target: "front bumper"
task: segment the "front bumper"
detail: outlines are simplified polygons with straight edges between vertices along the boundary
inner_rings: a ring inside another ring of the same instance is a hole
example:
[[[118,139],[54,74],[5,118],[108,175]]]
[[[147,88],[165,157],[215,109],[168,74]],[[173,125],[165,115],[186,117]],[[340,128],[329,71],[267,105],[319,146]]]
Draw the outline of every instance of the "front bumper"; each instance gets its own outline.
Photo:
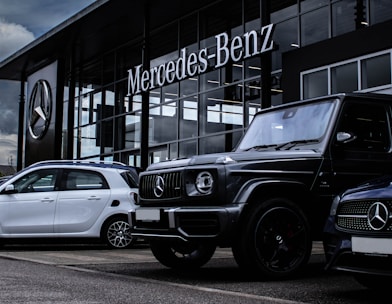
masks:
[[[336,230],[333,217],[329,217],[324,230],[323,242],[326,261],[325,270],[332,270],[343,271],[351,273],[392,276],[392,254],[368,253],[353,252],[352,248],[352,240],[355,235]],[[366,235],[360,235],[361,238],[366,238]]]
[[[214,240],[218,243],[228,241],[240,215],[243,205],[234,205],[236,206],[213,207],[139,207],[129,212],[129,220],[131,228],[131,234],[135,237],[142,237],[146,239],[176,239],[184,241],[205,240]]]

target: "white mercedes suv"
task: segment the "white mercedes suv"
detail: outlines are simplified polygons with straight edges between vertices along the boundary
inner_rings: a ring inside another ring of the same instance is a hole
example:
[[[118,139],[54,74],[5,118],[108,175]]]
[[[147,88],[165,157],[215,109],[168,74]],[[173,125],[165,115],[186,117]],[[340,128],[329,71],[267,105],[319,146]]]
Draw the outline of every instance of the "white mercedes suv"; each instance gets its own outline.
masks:
[[[101,240],[112,248],[130,248],[136,240],[129,234],[128,212],[134,208],[136,198],[138,194],[138,176],[140,169],[115,162],[66,161],[57,160],[36,163],[20,171],[0,185],[0,243],[20,242],[26,239],[42,239],[47,241],[60,238],[67,239],[85,238],[86,242],[89,239]]]

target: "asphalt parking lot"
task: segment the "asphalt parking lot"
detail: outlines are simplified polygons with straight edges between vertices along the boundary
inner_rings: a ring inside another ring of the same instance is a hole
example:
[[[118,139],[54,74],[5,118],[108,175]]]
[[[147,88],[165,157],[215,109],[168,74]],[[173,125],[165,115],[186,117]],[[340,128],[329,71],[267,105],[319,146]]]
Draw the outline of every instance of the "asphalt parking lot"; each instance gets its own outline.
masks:
[[[68,245],[56,244],[50,245],[46,244],[24,245],[7,245],[0,249],[0,257],[11,259],[29,261],[43,264],[54,265],[75,265],[98,264],[109,264],[157,262],[147,244],[136,244],[134,248],[128,249],[109,249],[105,246],[95,245],[76,244]],[[232,253],[230,248],[218,248],[214,254],[213,259],[226,258],[233,258]],[[319,261],[323,259],[324,255],[321,242],[315,242],[313,246],[312,257]]]

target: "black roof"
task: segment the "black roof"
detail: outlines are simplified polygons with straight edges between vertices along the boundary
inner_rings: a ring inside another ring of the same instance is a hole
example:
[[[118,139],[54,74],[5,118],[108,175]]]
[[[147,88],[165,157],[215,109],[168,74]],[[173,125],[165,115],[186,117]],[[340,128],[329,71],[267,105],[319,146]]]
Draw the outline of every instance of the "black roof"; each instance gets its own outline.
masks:
[[[156,29],[175,20],[179,17],[184,16],[197,9],[213,3],[209,0],[186,1],[180,0],[140,0],[136,1],[126,0],[98,0],[92,4],[15,53],[0,63],[0,79],[15,80],[22,80],[25,73],[29,74],[55,60],[69,55],[76,44],[78,51],[75,55],[75,67],[82,60],[91,59],[103,54],[116,46],[138,39],[142,42],[144,29],[144,12],[148,10],[150,31]]]

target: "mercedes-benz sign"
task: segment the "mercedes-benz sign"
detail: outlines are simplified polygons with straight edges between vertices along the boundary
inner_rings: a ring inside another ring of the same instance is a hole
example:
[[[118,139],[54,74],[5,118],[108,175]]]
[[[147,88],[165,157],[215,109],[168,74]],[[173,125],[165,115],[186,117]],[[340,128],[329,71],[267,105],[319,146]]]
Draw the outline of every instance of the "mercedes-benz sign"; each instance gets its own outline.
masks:
[[[32,90],[29,102],[29,114],[28,121],[29,131],[31,135],[34,139],[38,139],[42,138],[45,134],[49,127],[51,117],[52,107],[52,94],[50,85],[48,81],[40,79],[36,82]]]

